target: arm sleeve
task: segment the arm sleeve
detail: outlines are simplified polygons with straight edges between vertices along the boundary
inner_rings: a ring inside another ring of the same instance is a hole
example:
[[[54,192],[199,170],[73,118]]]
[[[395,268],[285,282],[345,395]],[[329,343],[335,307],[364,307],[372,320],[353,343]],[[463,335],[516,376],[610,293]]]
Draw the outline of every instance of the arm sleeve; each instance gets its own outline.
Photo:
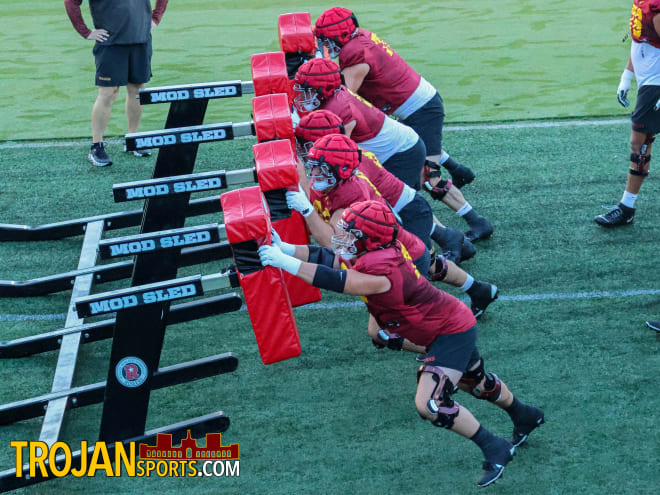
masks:
[[[64,0],[66,11],[70,19],[72,24],[75,29],[83,38],[87,39],[91,31],[87,26],[83,20],[81,11],[80,6],[83,0]]]
[[[152,20],[157,24],[159,24],[167,6],[168,0],[156,0],[155,6],[152,12]]]
[[[330,249],[322,247],[312,245],[308,245],[309,254],[308,258],[308,262],[320,265],[323,265],[332,268],[334,263],[335,253]]]

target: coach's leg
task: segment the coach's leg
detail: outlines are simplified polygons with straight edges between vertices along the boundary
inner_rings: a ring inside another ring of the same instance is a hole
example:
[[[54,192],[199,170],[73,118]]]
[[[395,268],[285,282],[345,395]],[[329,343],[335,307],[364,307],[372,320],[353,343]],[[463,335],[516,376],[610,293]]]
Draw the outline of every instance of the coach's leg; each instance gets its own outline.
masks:
[[[118,94],[119,87],[111,87],[99,86],[98,94],[92,110],[92,135],[93,143],[99,143],[103,141],[105,131],[109,122],[113,104]]]
[[[139,84],[127,83],[126,87],[127,95],[125,107],[128,124],[128,133],[132,133],[137,132],[142,114],[142,107],[137,96],[138,96],[139,90],[144,87],[144,84]]]

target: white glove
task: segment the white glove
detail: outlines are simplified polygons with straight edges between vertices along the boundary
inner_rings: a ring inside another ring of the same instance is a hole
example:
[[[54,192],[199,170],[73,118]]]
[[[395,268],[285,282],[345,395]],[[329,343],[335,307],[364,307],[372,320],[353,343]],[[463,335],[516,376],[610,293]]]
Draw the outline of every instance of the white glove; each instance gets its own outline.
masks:
[[[634,72],[630,71],[629,69],[625,69],[621,76],[620,83],[617,90],[617,97],[618,101],[623,107],[627,107],[630,105],[630,101],[628,100],[627,95],[631,85],[631,82],[634,76]]]
[[[263,245],[258,248],[258,252],[262,266],[272,266],[276,268],[280,268],[294,275],[297,274],[302,263],[301,261],[291,256],[285,254],[275,245]]]
[[[292,256],[295,254],[296,246],[292,244],[287,243],[281,240],[281,238],[275,229],[271,227],[272,239],[272,245],[279,247],[282,252],[287,255]]]
[[[660,98],[659,98],[654,107],[655,112],[660,110]]]
[[[305,193],[299,186],[297,191],[287,191],[286,196],[287,204],[290,209],[295,210],[301,213],[304,217],[308,217],[314,211],[314,207],[310,202]]]

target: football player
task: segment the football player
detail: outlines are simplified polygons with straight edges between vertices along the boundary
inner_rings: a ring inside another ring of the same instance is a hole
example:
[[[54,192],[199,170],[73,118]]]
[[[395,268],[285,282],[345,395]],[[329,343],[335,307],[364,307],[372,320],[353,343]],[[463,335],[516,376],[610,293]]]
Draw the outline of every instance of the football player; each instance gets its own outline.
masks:
[[[383,197],[400,217],[405,228],[423,240],[429,236],[441,247],[446,258],[456,263],[470,259],[477,252],[471,242],[465,238],[463,233],[451,228],[447,228],[434,217],[429,204],[420,194],[384,168],[373,153],[363,150],[359,167],[359,173],[371,182]],[[309,149],[318,138],[334,133],[344,133],[343,123],[337,115],[327,110],[316,110],[303,116],[295,129],[295,133],[299,157],[305,161]],[[309,194],[309,187],[305,190]]]
[[[345,8],[335,7],[323,12],[316,21],[314,31],[319,45],[326,47],[330,57],[337,57],[348,88],[376,106],[388,115],[393,115],[415,130],[422,139],[426,147],[427,158],[435,167],[439,163],[447,169],[451,175],[453,184],[459,188],[473,181],[474,173],[468,168],[455,161],[442,147],[442,134],[444,119],[444,110],[443,101],[437,90],[409,65],[386,43],[374,33],[360,28],[353,12]]]
[[[353,202],[371,200],[390,206],[377,188],[361,171],[362,152],[352,139],[342,134],[328,134],[316,140],[309,150],[305,164],[310,180],[310,199],[301,191],[287,191],[286,196],[289,207],[298,211],[302,214],[312,235],[321,246],[330,247],[332,238],[336,233],[334,228],[346,208]],[[399,229],[399,239],[410,255],[420,273],[435,281],[441,281],[460,288],[470,296],[472,312],[478,317],[484,312],[487,306],[497,298],[499,289],[494,285],[476,280],[453,262],[448,260],[443,256],[438,256],[432,263],[429,254],[431,243],[429,236],[432,223],[430,208],[419,219],[406,214],[407,221]],[[410,224],[411,230],[406,230]]]
[[[602,227],[610,228],[633,224],[635,212],[635,203],[642,184],[649,173],[652,144],[656,135],[660,130],[660,0],[633,0],[630,30],[632,38],[630,54],[617,91],[617,98],[622,107],[628,107],[630,103],[627,96],[631,85],[632,77],[636,78],[638,89],[636,105],[631,117],[632,127],[630,142],[631,153],[626,186],[621,200],[618,205],[610,207],[608,212],[595,217],[594,221]]]
[[[451,430],[473,441],[482,450],[485,460],[479,486],[488,486],[501,477],[504,468],[512,459],[515,447],[525,442],[532,431],[545,421],[542,410],[522,402],[514,396],[507,385],[494,373],[487,371],[476,344],[477,324],[472,312],[459,300],[431,285],[412,263],[398,239],[400,228],[392,212],[383,201],[365,201],[353,204],[344,210],[338,223],[340,234],[333,236],[334,251],[316,246],[297,246],[280,242],[275,235],[273,245],[260,246],[259,253],[262,265],[281,268],[317,287],[362,297],[379,328],[374,338],[380,346],[428,353],[424,364],[418,369],[415,405],[420,417],[435,426]],[[513,423],[513,437],[510,441],[493,434],[483,427],[468,409],[451,398],[457,388],[469,393],[478,399],[489,401],[507,412]]]
[[[426,147],[414,130],[387,116],[373,105],[344,86],[342,74],[337,64],[325,58],[315,58],[304,63],[298,70],[294,79],[294,104],[299,111],[307,113],[317,109],[325,109],[331,111],[340,117],[344,126],[344,133],[355,141],[365,150],[372,152],[386,169],[414,189],[419,191],[422,180],[429,183],[427,187],[430,191],[433,198],[441,201],[461,216],[470,227],[465,236],[472,242],[490,237],[494,229],[486,218],[478,214],[466,200],[460,190],[452,184],[451,180],[443,180],[431,171],[432,166],[425,169],[426,159]]]

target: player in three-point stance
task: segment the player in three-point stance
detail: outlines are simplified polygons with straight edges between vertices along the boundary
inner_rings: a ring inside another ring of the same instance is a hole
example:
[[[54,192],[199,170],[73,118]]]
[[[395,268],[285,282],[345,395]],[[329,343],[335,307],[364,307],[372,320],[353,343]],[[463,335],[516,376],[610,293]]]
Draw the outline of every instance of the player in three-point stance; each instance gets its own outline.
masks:
[[[378,344],[392,348],[429,353],[419,370],[415,403],[418,414],[433,425],[451,430],[475,442],[484,453],[483,475],[477,484],[486,486],[496,481],[512,458],[515,447],[523,443],[534,429],[545,421],[543,411],[518,400],[503,381],[495,374],[487,371],[476,345],[477,327],[474,315],[461,301],[431,285],[419,272],[397,238],[399,228],[391,210],[382,202],[366,201],[353,204],[343,212],[339,222],[340,234],[333,237],[334,251],[316,246],[296,246],[284,243],[274,236],[274,244],[261,246],[258,250],[262,265],[280,268],[320,288],[363,297],[369,311],[379,325]],[[513,423],[513,437],[511,442],[491,433],[478,422],[468,409],[451,398],[457,387],[478,398],[492,402],[507,412]]]

